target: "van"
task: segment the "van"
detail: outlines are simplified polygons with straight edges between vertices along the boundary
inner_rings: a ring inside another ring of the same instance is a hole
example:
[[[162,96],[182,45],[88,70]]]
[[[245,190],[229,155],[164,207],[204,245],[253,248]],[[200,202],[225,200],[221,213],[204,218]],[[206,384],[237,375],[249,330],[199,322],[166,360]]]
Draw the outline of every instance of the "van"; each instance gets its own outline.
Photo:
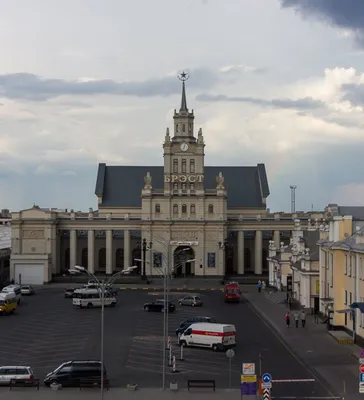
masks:
[[[241,292],[240,288],[239,283],[235,282],[231,282],[225,285],[224,296],[225,302],[240,302]]]
[[[2,289],[1,293],[14,293],[16,297],[18,305],[19,303],[20,305],[21,297],[21,286],[16,284],[12,284],[7,286]]]
[[[179,345],[211,348],[214,351],[220,351],[231,348],[236,346],[236,330],[234,325],[211,323],[196,323],[189,326],[183,334],[179,338]]]
[[[0,315],[6,315],[13,314],[15,311],[18,305],[16,295],[13,293],[0,293]]]
[[[85,379],[101,379],[101,361],[69,361],[62,364],[53,371],[47,374],[46,378],[44,380],[44,384],[49,387],[53,383],[60,384],[64,387],[80,387],[80,380]],[[105,365],[103,369],[104,380],[108,381]]]

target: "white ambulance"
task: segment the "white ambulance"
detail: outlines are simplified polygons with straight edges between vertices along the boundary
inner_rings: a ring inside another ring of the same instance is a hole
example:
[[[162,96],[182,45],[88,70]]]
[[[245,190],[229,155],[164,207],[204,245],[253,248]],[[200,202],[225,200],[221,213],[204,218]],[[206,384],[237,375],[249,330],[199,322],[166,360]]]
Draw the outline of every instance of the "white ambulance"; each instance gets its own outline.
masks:
[[[204,347],[211,348],[215,351],[219,351],[231,348],[236,346],[236,330],[234,325],[213,323],[196,323],[189,326],[181,335],[179,339],[179,344],[186,346]]]

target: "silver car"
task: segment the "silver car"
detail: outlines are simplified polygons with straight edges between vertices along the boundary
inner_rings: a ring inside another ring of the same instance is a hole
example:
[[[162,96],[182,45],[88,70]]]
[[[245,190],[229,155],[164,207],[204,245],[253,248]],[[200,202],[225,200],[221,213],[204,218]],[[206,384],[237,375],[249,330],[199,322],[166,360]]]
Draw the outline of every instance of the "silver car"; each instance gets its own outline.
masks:
[[[9,385],[11,380],[17,379],[20,380],[30,380],[34,379],[34,374],[30,366],[1,366],[0,369],[0,385]]]
[[[186,296],[182,298],[181,298],[178,302],[180,306],[190,306],[194,307],[197,306],[201,306],[204,304],[199,296]]]
[[[31,295],[35,294],[35,292],[33,287],[29,285],[22,285],[21,288],[21,294],[24,295]]]

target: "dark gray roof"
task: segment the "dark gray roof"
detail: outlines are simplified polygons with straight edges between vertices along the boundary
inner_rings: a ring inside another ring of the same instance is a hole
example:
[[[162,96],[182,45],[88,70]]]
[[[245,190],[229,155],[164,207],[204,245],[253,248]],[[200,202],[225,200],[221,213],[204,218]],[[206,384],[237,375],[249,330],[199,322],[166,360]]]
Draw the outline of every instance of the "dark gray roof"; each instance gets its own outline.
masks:
[[[364,220],[364,206],[340,206],[337,204],[329,204],[328,207],[330,207],[333,216],[352,216],[354,221],[355,220]]]
[[[318,261],[319,259],[319,247],[317,243],[320,237],[320,232],[318,231],[304,231],[303,234],[303,238],[305,242],[305,247],[310,249],[310,260],[313,261]]]
[[[164,169],[160,166],[106,166],[106,164],[99,164],[95,192],[95,194],[102,197],[102,202],[101,206],[114,207],[141,207],[141,191],[144,185],[144,178],[149,171],[151,175],[153,189],[163,189],[164,185]],[[204,172],[205,189],[212,189],[216,188],[216,176],[221,172],[225,178],[224,183],[228,197],[228,207],[266,207],[262,200],[268,197],[270,193],[264,164],[258,164],[257,166],[241,167],[228,166],[220,167],[205,167]]]

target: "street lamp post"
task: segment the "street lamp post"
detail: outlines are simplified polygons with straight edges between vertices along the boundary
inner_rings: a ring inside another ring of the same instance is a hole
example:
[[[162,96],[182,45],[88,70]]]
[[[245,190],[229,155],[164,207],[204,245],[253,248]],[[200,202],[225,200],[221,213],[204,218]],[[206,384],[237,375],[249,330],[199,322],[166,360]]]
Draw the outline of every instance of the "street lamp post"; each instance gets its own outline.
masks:
[[[143,238],[142,243],[142,269],[141,278],[142,280],[146,280],[146,251],[151,249],[152,247],[152,242],[149,242],[149,246],[145,238]]]
[[[223,251],[223,256],[224,270],[223,279],[227,279],[228,278],[227,269],[228,251],[229,245],[227,237],[222,243],[221,240],[218,244],[220,249],[224,250]]]
[[[100,399],[103,400],[104,396],[104,320],[105,298],[105,289],[112,284],[117,276],[122,275],[128,273],[137,268],[136,266],[130,267],[127,268],[112,275],[106,282],[102,281],[100,282],[94,274],[90,272],[84,267],[76,265],[68,271],[72,274],[77,273],[85,273],[94,279],[97,285],[98,291],[99,296],[101,304],[101,327],[100,350],[101,373],[100,390]]]

